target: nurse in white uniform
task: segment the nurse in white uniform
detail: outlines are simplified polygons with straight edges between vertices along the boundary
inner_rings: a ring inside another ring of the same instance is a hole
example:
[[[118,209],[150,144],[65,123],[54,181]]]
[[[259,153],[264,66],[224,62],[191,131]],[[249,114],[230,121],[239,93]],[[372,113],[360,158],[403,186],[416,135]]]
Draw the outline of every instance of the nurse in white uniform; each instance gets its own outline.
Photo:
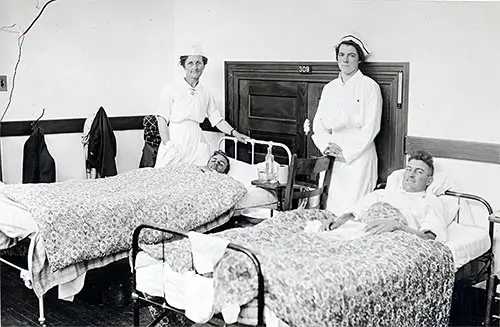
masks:
[[[369,52],[361,39],[354,35],[347,35],[342,38],[335,48],[337,62],[340,69],[339,77],[329,83],[324,87],[313,123],[313,141],[318,149],[325,155],[335,156],[336,160],[330,186],[327,209],[338,215],[355,205],[360,198],[374,189],[377,179],[377,157],[374,140],[380,129],[382,106],[382,98],[379,85],[372,79],[364,75],[359,69],[359,64],[364,62]]]
[[[213,95],[199,80],[208,61],[200,46],[193,46],[180,56],[180,64],[185,71],[185,76],[181,79],[164,87],[157,110],[159,131],[162,141],[159,147],[155,167],[163,167],[175,163],[186,163],[204,166],[211,154],[200,125],[207,116],[212,126],[216,127],[223,133],[236,137],[239,141],[246,142],[248,137],[238,132],[225,120],[220,112],[216,107],[216,102]]]

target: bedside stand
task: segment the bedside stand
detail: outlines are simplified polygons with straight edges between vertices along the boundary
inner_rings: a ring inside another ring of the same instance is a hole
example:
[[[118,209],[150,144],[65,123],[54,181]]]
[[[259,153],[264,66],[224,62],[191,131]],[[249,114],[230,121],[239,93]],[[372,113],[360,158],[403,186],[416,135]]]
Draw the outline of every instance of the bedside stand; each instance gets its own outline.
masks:
[[[271,183],[267,181],[253,180],[251,184],[269,191],[273,193],[277,198],[277,210],[282,212],[283,208],[283,203],[284,199],[283,197],[283,193],[286,187],[286,184],[282,184],[278,182]]]

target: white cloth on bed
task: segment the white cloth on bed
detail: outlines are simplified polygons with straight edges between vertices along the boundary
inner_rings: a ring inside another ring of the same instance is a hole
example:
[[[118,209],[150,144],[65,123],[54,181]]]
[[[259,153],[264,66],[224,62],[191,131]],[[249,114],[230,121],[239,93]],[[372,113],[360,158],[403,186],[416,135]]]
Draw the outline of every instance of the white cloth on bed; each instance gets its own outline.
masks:
[[[343,224],[337,228],[333,230],[321,231],[322,222],[318,220],[314,221],[307,221],[305,227],[304,232],[319,233],[318,235],[322,237],[327,237],[333,240],[352,240],[360,238],[366,235],[366,223],[352,221],[348,221]]]
[[[32,217],[30,212],[23,205],[11,200],[5,196],[0,187],[0,249],[4,249],[16,244],[18,240],[24,239],[38,230],[38,225]]]
[[[166,263],[147,264],[156,262],[150,256],[141,253],[141,259],[137,262],[147,262],[143,267],[135,267],[141,270],[141,274],[137,274],[137,289],[150,295],[157,296],[163,296],[169,305],[179,309],[184,309],[186,317],[197,323],[204,323],[210,320],[213,315],[213,308],[215,292],[214,285],[214,281],[212,277],[207,277],[197,274],[193,271],[187,271],[180,273],[172,270],[170,266]],[[229,242],[213,236],[193,232],[189,232],[188,235],[192,246],[193,262],[196,270],[200,273],[208,273],[213,272],[214,267],[223,256]],[[163,276],[163,284],[157,283],[148,276]],[[236,321],[238,312],[236,312],[236,318],[231,315],[232,310],[229,310],[227,315],[228,320]]]
[[[215,266],[220,260],[224,254],[229,243],[229,241],[209,235],[196,232],[189,232],[188,236],[190,240],[194,267],[198,274],[204,274],[212,272]]]
[[[186,306],[185,313],[186,317],[198,323],[203,323],[209,321],[213,315],[213,308],[215,292],[214,287],[214,281],[212,277],[206,277],[198,274],[205,274],[213,272],[215,266],[220,260],[224,254],[229,241],[209,235],[189,231],[188,236],[190,240],[194,267],[197,273],[196,275],[189,277],[189,281],[186,281]]]

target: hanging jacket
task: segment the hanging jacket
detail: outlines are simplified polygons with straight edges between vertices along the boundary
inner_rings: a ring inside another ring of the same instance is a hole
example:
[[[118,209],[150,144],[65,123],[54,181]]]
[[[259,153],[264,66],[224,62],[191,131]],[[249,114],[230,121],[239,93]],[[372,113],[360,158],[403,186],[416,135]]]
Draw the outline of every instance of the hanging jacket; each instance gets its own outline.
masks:
[[[142,156],[139,164],[139,168],[148,167],[154,167],[159,146],[161,139],[158,127],[158,122],[156,116],[152,115],[148,115],[143,118],[144,138],[145,144],[144,144]]]
[[[116,155],[116,141],[111,124],[110,123],[103,107],[100,107],[96,114],[89,131],[88,138],[88,149],[86,163],[87,172],[93,169],[96,169],[97,175],[96,177],[104,177],[113,176],[117,174],[115,159]]]
[[[23,164],[23,174],[22,183],[51,183],[56,181],[56,173],[55,162],[53,158],[50,154],[44,139],[44,132],[42,128],[37,127],[32,133],[24,145]]]

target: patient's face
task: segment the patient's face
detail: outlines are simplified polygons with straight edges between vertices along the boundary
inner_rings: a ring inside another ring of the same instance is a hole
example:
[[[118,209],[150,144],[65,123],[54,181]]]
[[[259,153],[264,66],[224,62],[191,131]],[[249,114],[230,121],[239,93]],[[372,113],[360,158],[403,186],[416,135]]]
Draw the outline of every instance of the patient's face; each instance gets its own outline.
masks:
[[[426,163],[420,160],[411,160],[406,167],[403,176],[403,189],[408,192],[420,192],[425,190],[428,185],[432,182],[431,170]]]
[[[213,154],[209,159],[207,165],[210,169],[218,172],[219,173],[224,173],[226,170],[229,164],[227,160],[223,155],[219,154]]]

